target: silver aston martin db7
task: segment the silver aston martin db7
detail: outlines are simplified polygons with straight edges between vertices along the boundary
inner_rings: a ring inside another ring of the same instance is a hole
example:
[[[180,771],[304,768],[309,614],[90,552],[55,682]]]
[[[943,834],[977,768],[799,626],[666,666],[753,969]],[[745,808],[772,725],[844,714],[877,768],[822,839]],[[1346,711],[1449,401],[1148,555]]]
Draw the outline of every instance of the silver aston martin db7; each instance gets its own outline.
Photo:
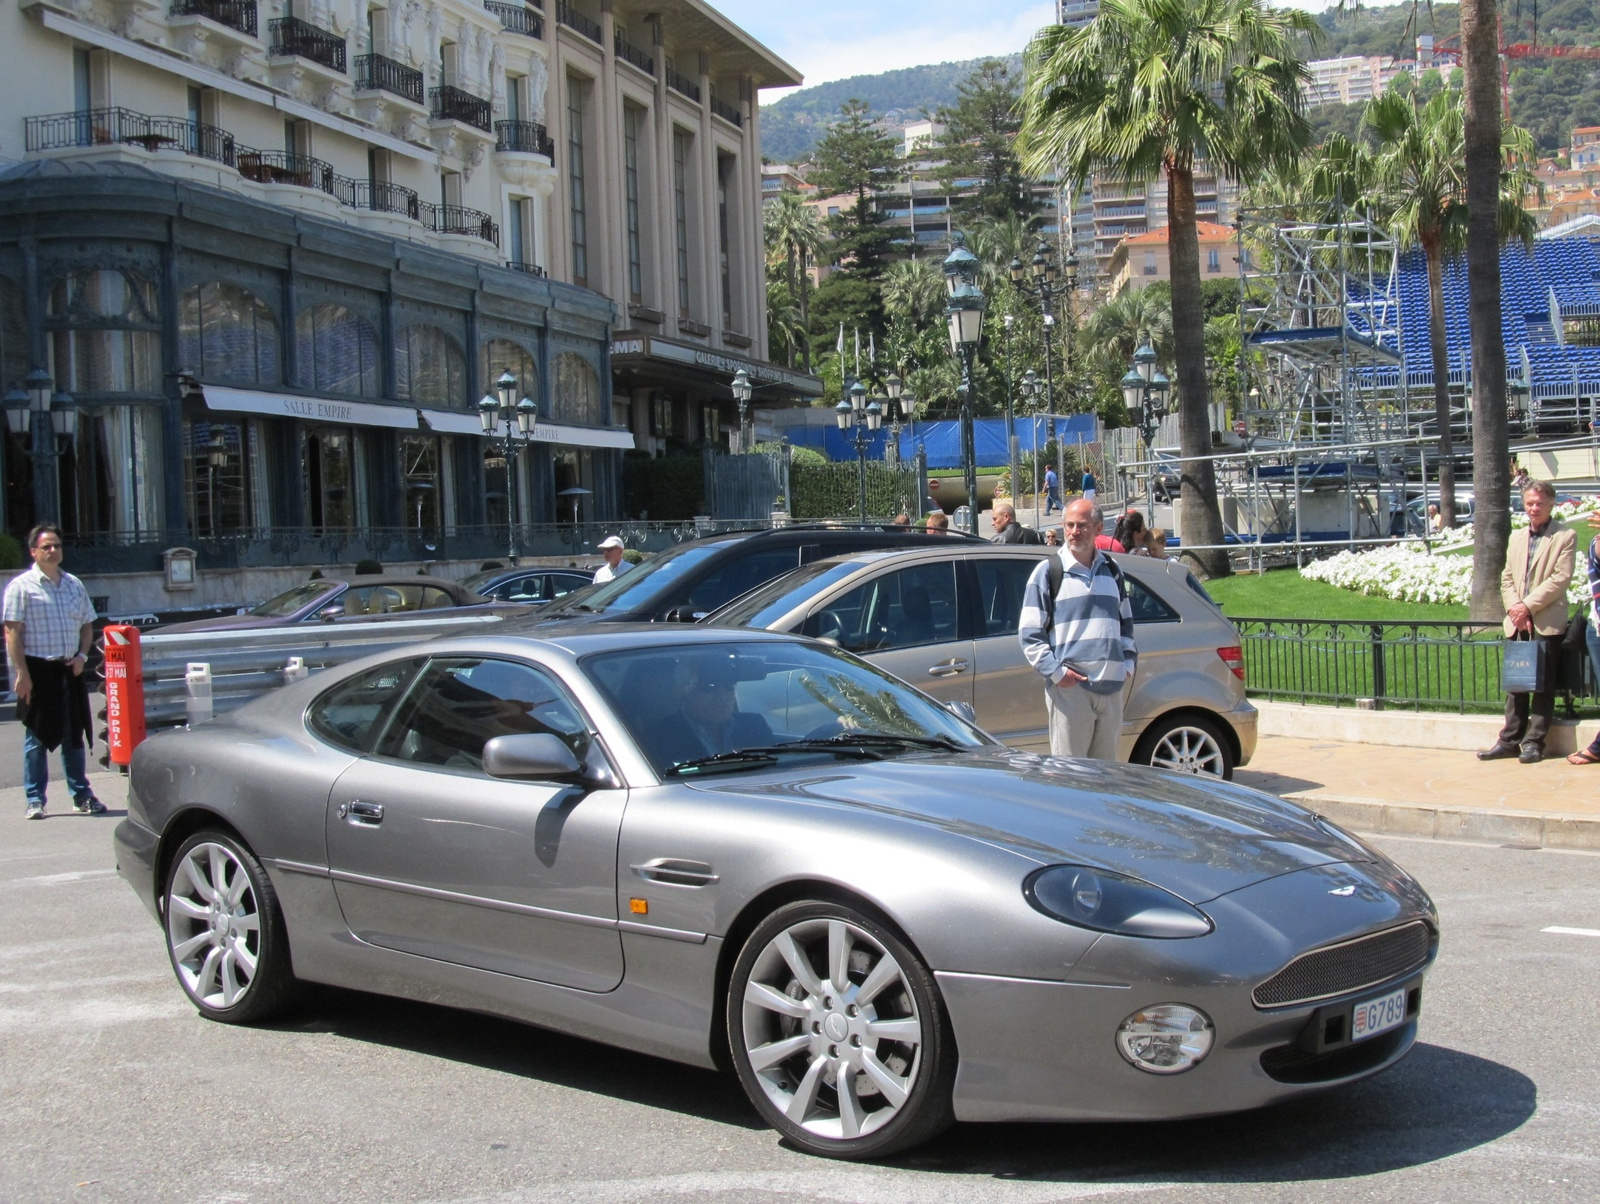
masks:
[[[131,765],[128,817],[115,832],[117,866],[160,922],[179,984],[203,1016],[240,1024],[266,1018],[308,980],[500,1014],[692,1064],[732,1066],[760,1115],[799,1146],[824,1155],[868,1158],[911,1146],[953,1120],[1171,1118],[1250,1108],[1372,1074],[1397,1062],[1415,1041],[1423,976],[1437,951],[1438,917],[1423,888],[1381,853],[1296,805],[1223,782],[1120,764],[1055,759],[1004,747],[920,692],[841,650],[788,635],[665,627],[544,627],[488,638],[445,638],[323,672],[212,722],[146,740]]]

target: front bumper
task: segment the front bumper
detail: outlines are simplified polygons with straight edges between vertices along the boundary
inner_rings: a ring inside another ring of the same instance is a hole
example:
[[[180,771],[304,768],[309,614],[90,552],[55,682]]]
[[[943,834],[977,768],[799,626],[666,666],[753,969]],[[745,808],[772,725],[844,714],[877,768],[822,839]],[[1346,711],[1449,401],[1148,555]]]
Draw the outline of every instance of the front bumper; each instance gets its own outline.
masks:
[[[155,866],[160,837],[154,832],[128,817],[119,823],[113,834],[113,850],[117,871],[129,884],[154,917],[159,921],[160,915],[155,893]]]

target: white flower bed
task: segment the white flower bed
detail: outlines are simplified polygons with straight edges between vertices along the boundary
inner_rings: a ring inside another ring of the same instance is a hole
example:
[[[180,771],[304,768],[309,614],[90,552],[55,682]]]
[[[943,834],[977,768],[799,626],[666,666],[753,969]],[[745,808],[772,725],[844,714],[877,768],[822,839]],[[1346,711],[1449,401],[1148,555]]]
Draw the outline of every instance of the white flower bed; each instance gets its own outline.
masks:
[[[1301,569],[1302,577],[1362,593],[1401,601],[1459,605],[1470,603],[1473,565],[1469,556],[1431,554],[1421,544],[1407,543],[1381,547],[1365,552],[1345,551]],[[1600,513],[1600,495],[1555,507],[1554,516],[1566,520]],[[1471,525],[1448,531],[1433,542],[1433,553],[1470,545],[1473,537]],[[1588,589],[1584,566],[1585,549],[1579,549],[1579,558],[1569,596],[1571,602],[1587,601]],[[1527,526],[1526,515],[1516,514],[1512,520],[1514,527]]]

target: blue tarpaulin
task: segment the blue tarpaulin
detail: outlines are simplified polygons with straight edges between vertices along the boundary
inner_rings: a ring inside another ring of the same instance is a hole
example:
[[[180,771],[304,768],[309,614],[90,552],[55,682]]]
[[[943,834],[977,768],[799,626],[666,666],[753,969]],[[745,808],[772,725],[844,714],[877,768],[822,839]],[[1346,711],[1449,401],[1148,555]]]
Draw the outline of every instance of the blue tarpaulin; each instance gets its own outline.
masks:
[[[919,445],[926,449],[929,469],[946,469],[962,467],[960,425],[957,421],[918,422],[914,428],[902,426],[899,447],[902,460],[911,461]],[[780,432],[794,445],[816,448],[833,461],[855,460],[854,430],[842,431],[835,427],[792,427]],[[1002,418],[987,418],[974,421],[976,464],[981,467],[1004,467],[1009,463],[1006,424]],[[1067,445],[1092,442],[1098,438],[1095,415],[1056,416],[1057,436]],[[1048,442],[1048,416],[1029,416],[1016,419],[1017,435],[1024,455]],[[868,435],[867,457],[872,460],[883,460],[886,443],[892,436],[887,427]]]

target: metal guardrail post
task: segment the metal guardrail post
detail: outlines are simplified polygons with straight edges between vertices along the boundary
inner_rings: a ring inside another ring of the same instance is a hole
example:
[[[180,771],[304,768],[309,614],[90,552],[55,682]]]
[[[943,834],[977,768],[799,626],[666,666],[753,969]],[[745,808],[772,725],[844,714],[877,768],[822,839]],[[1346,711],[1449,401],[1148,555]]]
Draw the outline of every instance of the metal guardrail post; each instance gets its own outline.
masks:
[[[187,721],[191,726],[208,721],[213,717],[213,694],[210,664],[206,663],[188,663],[185,675]]]
[[[1388,692],[1387,679],[1387,668],[1385,658],[1384,630],[1381,624],[1375,623],[1369,626],[1371,645],[1373,694],[1372,699],[1374,709],[1381,709]]]

